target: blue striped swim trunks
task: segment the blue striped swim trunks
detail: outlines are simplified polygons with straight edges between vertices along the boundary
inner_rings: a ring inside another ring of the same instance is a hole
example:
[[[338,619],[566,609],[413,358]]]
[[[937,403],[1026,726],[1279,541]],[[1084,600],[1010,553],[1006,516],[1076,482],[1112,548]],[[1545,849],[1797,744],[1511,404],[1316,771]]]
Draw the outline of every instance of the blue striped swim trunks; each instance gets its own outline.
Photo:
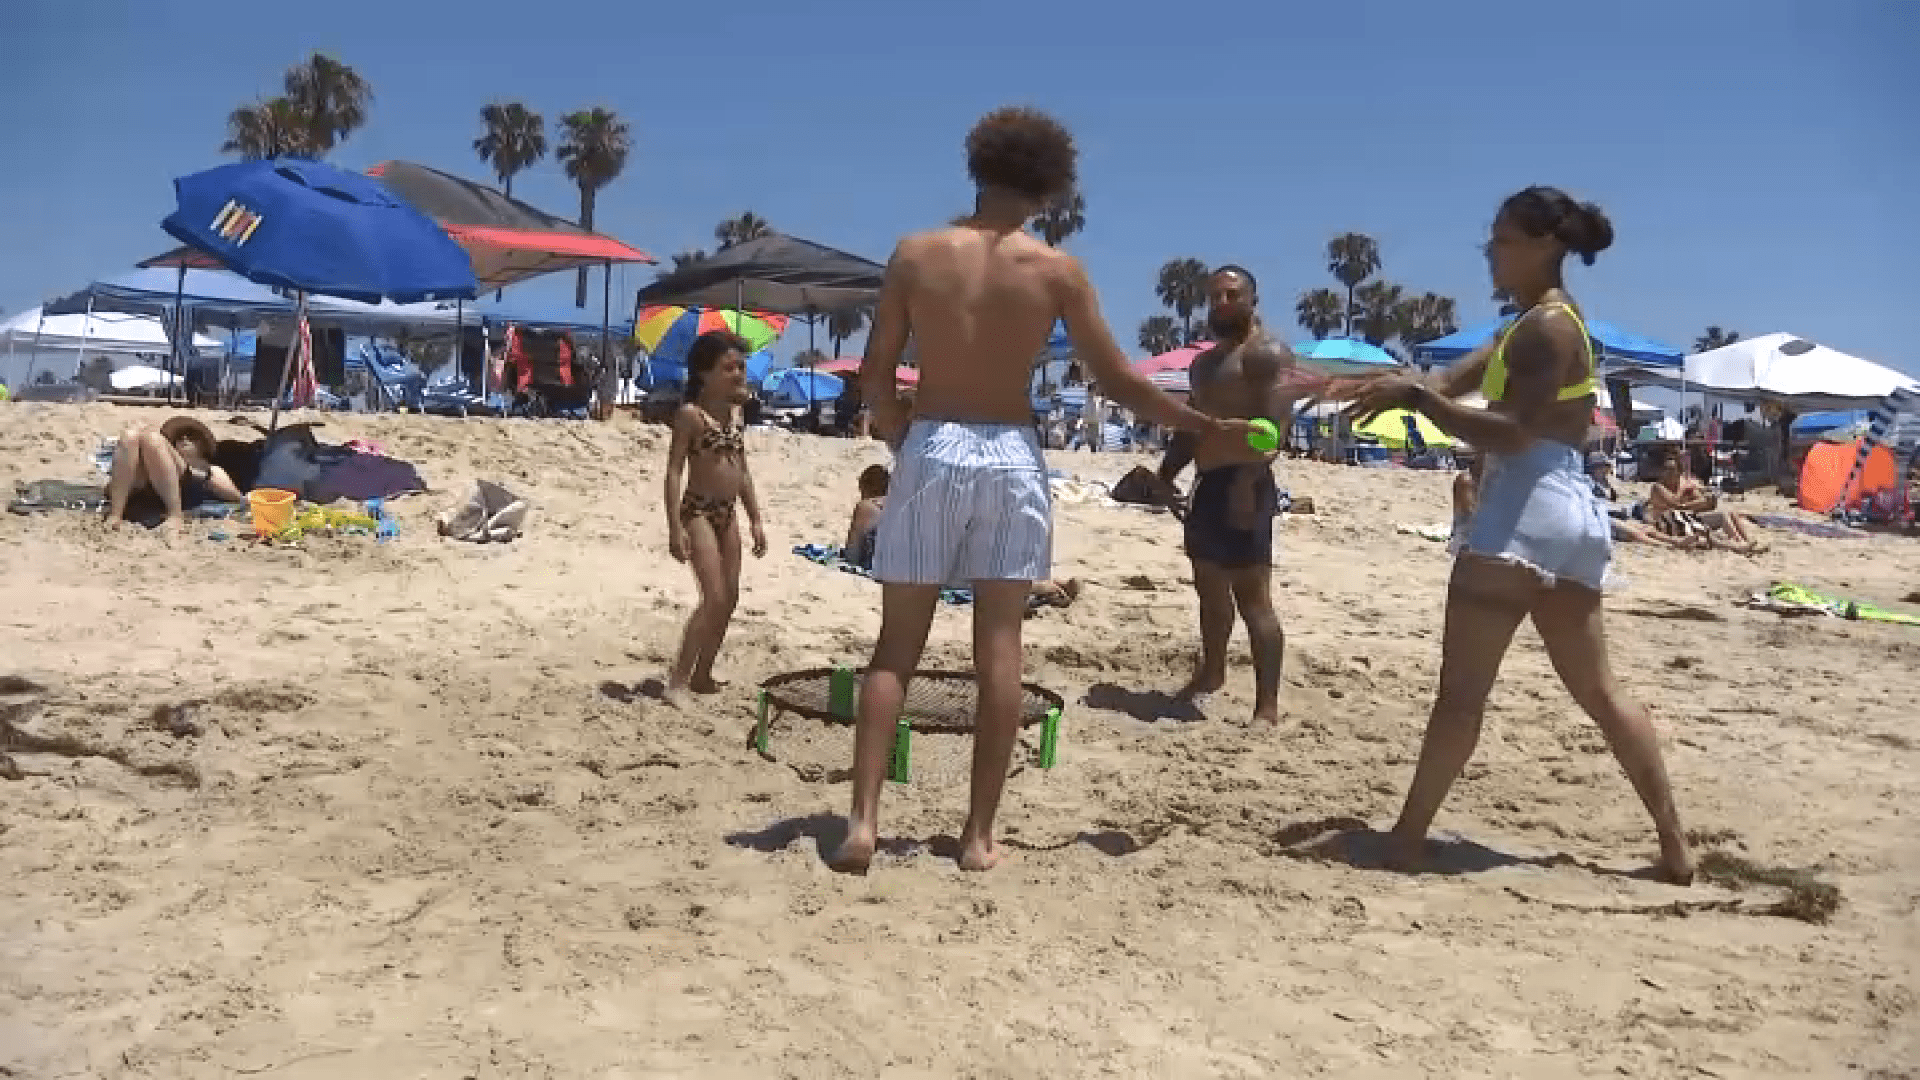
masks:
[[[970,423],[924,419],[914,421],[898,449],[896,467],[878,527],[873,574],[881,583],[954,586],[984,581],[1040,581],[1049,578],[1051,567],[1051,497],[1042,447],[1032,426]]]

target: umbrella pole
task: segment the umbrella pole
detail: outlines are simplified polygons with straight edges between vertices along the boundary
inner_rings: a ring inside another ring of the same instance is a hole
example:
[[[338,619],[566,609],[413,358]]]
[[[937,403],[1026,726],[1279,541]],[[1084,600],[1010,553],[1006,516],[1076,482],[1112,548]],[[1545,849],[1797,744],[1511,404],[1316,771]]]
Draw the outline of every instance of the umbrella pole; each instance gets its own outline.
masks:
[[[84,370],[86,362],[86,347],[89,340],[94,306],[94,297],[90,294],[84,319],[76,377]],[[112,390],[112,386],[110,381],[108,390]]]
[[[27,377],[30,382],[37,364],[38,354],[45,317],[44,304],[38,309],[33,347],[30,356]]]
[[[277,422],[282,400],[285,396],[291,371],[300,360],[300,354],[304,349],[305,336],[299,332],[299,325],[305,320],[307,311],[307,293],[303,290],[297,293],[296,318],[293,345],[284,361],[278,389],[274,398],[268,434],[269,438],[277,429]],[[256,364],[258,359],[258,347],[256,347]]]
[[[613,372],[614,397],[618,398],[619,373],[610,353],[610,306],[612,261],[608,260],[603,265],[603,317],[601,339],[601,363],[604,368]],[[613,400],[601,402],[600,417],[603,421],[611,416]],[[603,373],[601,380],[603,388],[607,382]]]
[[[172,340],[170,344],[170,361],[166,383],[168,404],[172,405],[174,398],[174,375],[177,368],[184,382],[185,353],[183,349],[181,332],[185,268],[184,264],[177,268],[176,295],[173,313]],[[191,348],[191,334],[187,337],[188,345],[183,348]]]

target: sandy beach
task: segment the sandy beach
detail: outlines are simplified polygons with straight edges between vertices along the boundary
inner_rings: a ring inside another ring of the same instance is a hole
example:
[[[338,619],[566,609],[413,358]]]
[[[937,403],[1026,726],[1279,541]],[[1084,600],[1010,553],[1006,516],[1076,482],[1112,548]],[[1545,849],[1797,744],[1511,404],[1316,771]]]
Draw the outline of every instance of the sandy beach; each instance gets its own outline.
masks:
[[[1246,730],[1252,687],[1241,633],[1232,680],[1201,722],[1153,718],[1155,695],[1178,688],[1192,661],[1195,620],[1178,526],[1169,516],[1092,501],[1057,505],[1057,572],[1088,583],[1081,601],[1028,622],[1028,676],[1068,701],[1057,768],[1037,769],[1027,732],[1002,813],[1013,857],[990,875],[963,875],[944,854],[964,815],[965,740],[921,735],[913,784],[888,786],[882,856],[868,879],[834,876],[820,862],[846,811],[850,730],[796,719],[775,727],[770,761],[747,746],[759,680],[794,669],[864,662],[878,624],[878,586],[789,554],[795,544],[840,542],[861,466],[887,458],[880,444],[755,432],[748,441],[774,550],[752,561],[720,671],[729,689],[682,713],[651,699],[695,590],[659,525],[665,431],[622,416],[609,423],[327,415],[323,439],[371,438],[416,464],[435,492],[396,501],[397,539],[309,537],[298,550],[250,546],[231,523],[194,523],[174,542],[72,513],[0,516],[0,670],[31,742],[0,789],[0,1077],[311,1078],[970,1077],[1920,1077],[1920,628],[1748,611],[1737,602],[1779,580],[1916,612],[1920,551],[1913,540],[1766,532],[1774,549],[1756,558],[1622,547],[1607,612],[1621,678],[1654,709],[1685,820],[1715,873],[1689,890],[1647,880],[1653,830],[1595,729],[1564,696],[1530,628],[1509,657],[1476,760],[1442,812],[1441,872],[1409,877],[1377,868],[1378,836],[1399,808],[1435,683],[1447,553],[1394,527],[1446,522],[1448,475],[1282,462],[1280,483],[1318,512],[1282,518],[1276,587],[1288,636],[1286,720],[1279,732]],[[95,441],[158,411],[17,403],[0,406],[0,487],[39,478],[90,480]],[[483,478],[533,499],[528,533],[511,546],[440,539],[431,521]],[[967,667],[969,609],[939,615],[925,666]],[[1055,453],[1055,467],[1109,481],[1143,457]],[[1771,492],[1741,508],[1781,513]]]

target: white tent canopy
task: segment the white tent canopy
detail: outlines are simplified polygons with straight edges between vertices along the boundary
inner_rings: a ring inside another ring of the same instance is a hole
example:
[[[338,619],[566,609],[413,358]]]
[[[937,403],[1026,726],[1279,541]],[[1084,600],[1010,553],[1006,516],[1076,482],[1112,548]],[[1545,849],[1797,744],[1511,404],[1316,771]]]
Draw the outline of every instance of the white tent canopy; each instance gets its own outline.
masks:
[[[1887,367],[1784,333],[1774,333],[1689,356],[1684,361],[1684,380],[1675,373],[1638,367],[1616,373],[1636,382],[1691,391],[1737,401],[1770,401],[1799,412],[1873,408],[1900,387],[1920,393],[1920,382]]]
[[[154,317],[110,314],[76,314],[41,317],[41,310],[37,307],[0,321],[0,344],[22,350],[80,350],[107,353],[167,354],[171,349],[162,321]],[[218,353],[224,346],[219,340],[206,335],[194,335],[194,349]]]
[[[113,371],[109,377],[112,386],[117,390],[129,390],[163,388],[171,384],[178,385],[181,381],[181,377],[147,365],[135,364]]]

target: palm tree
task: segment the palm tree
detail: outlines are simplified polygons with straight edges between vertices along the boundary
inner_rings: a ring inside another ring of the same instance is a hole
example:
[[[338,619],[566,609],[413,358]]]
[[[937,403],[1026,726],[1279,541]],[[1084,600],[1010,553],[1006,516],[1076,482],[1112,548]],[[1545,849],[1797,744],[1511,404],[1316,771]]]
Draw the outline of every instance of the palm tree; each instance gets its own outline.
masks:
[[[690,249],[671,255],[672,270],[676,271],[703,261],[708,257],[708,253],[701,249]],[[664,276],[664,271],[660,276]]]
[[[228,117],[228,135],[220,152],[237,154],[244,160],[260,160],[283,155],[306,157],[316,157],[307,142],[307,126],[295,105],[286,98],[274,98],[234,109]]]
[[[1376,346],[1383,345],[1396,334],[1400,326],[1399,316],[1404,291],[1401,286],[1378,280],[1361,285],[1355,292],[1355,306],[1350,320],[1363,339]]]
[[[724,220],[714,227],[714,236],[721,250],[768,235],[773,231],[767,221],[750,210],[736,217]]]
[[[1455,332],[1458,328],[1456,306],[1453,298],[1427,292],[1404,300],[1397,313],[1397,326],[1396,333],[1410,360],[1413,348]]]
[[[548,150],[542,115],[517,102],[502,104],[488,104],[481,109],[481,117],[486,131],[472,144],[481,161],[492,165],[506,195],[511,197],[513,179],[516,174],[544,158]],[[496,290],[496,302],[503,292]]]
[[[1326,250],[1329,272],[1347,289],[1348,299],[1346,310],[1346,334],[1351,337],[1358,312],[1355,305],[1357,287],[1381,268],[1378,244],[1371,237],[1356,233],[1344,233],[1330,240]]]
[[[869,308],[855,306],[830,312],[827,317],[827,329],[833,352],[836,356],[841,354],[846,341],[859,332],[865,325],[869,316]]]
[[[1193,314],[1205,305],[1208,270],[1207,265],[1194,257],[1171,259],[1160,268],[1155,293],[1164,305],[1174,311],[1181,321],[1183,342],[1190,343],[1196,339],[1192,321]]]
[[[1694,352],[1703,352],[1733,344],[1739,340],[1741,336],[1737,331],[1726,331],[1717,326],[1709,326],[1704,334],[1697,338],[1694,343]]]
[[[1057,247],[1068,238],[1083,230],[1085,226],[1085,202],[1083,196],[1075,190],[1049,204],[1029,224],[1049,246]]]
[[[1138,331],[1138,346],[1150,356],[1156,356],[1181,347],[1181,329],[1172,316],[1164,315],[1152,315],[1143,320]]]
[[[593,228],[597,192],[613,181],[624,168],[630,148],[629,127],[615,113],[602,107],[568,113],[561,118],[564,135],[556,153],[568,176],[579,188],[581,196],[580,226],[590,232]],[[576,277],[576,307],[586,307],[588,270],[582,266]]]
[[[372,97],[370,86],[356,71],[325,54],[315,51],[303,65],[287,70],[284,79],[285,98],[297,109],[304,125],[306,147],[317,157],[321,157],[366,122],[367,107]]]
[[[519,102],[484,105],[480,114],[486,132],[472,144],[481,161],[491,165],[506,195],[511,196],[514,175],[544,159],[548,149],[543,117]]]
[[[1315,339],[1323,338],[1341,328],[1345,321],[1346,305],[1338,293],[1329,288],[1318,288],[1300,295],[1296,303],[1295,313],[1298,324]]]

